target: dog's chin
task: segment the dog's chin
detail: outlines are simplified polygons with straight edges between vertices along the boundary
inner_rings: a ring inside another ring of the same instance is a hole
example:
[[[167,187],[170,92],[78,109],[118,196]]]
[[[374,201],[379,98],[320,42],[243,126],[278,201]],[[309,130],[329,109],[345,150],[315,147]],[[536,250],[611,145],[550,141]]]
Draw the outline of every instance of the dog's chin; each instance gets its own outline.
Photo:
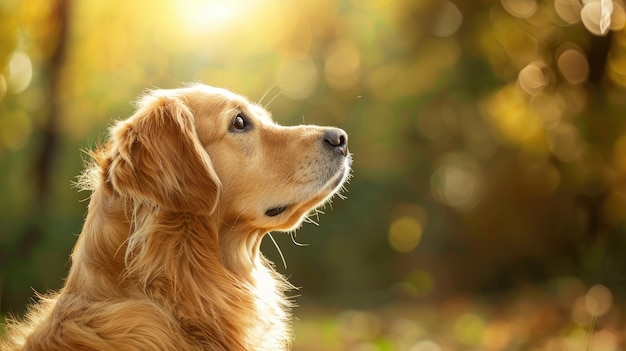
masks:
[[[346,163],[342,165],[338,171],[311,195],[297,201],[287,201],[282,204],[277,204],[265,210],[264,217],[271,222],[269,231],[290,231],[299,227],[310,212],[326,203],[338,192],[349,177],[350,171],[350,160],[346,158]]]

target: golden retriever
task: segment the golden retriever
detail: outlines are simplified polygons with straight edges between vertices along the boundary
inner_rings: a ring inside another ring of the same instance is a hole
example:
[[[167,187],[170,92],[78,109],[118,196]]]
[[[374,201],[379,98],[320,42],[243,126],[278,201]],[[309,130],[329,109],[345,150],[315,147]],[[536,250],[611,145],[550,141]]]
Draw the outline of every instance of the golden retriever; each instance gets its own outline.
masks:
[[[137,110],[130,118],[118,122],[111,128],[108,141],[91,154],[92,162],[81,178],[81,183],[92,191],[85,224],[71,256],[72,265],[64,287],[57,293],[42,297],[28,312],[25,322],[8,322],[6,341],[0,346],[3,350],[285,350],[290,346],[290,303],[284,292],[290,287],[259,251],[261,240],[269,231],[290,231],[299,226],[310,211],[324,203],[340,189],[350,173],[351,156],[347,149],[348,137],[342,129],[306,125],[287,127],[278,125],[263,108],[228,90],[196,84],[176,89],[150,91],[139,99]]]

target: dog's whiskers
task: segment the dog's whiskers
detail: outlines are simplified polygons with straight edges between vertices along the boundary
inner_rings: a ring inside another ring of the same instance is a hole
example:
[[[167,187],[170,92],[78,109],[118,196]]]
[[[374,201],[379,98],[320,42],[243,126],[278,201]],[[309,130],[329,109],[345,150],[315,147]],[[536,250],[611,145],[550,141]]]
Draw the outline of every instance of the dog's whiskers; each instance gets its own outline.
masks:
[[[276,100],[282,93],[282,91],[280,91],[271,99],[270,100],[265,106],[262,106],[266,109],[268,109],[274,100]]]
[[[258,101],[258,104],[262,106],[263,106],[263,101],[272,90],[277,86],[277,82],[276,82],[266,90],[263,94]]]
[[[277,243],[271,234],[272,233],[267,233],[271,240],[274,244],[280,256],[283,263],[284,268],[287,269],[287,266],[286,261],[282,252],[282,251]]]
[[[296,235],[296,233],[292,231],[292,232],[289,233],[293,243],[297,246],[304,247],[309,246],[309,244],[305,244],[297,242],[295,237]]]
[[[311,215],[306,215],[303,221],[303,222],[312,224],[316,226],[319,226],[318,222],[314,221],[310,216]],[[319,217],[318,220],[319,222]]]
[[[315,209],[315,215],[318,222],[320,221],[319,216],[321,214],[325,214],[324,212],[318,209]]]

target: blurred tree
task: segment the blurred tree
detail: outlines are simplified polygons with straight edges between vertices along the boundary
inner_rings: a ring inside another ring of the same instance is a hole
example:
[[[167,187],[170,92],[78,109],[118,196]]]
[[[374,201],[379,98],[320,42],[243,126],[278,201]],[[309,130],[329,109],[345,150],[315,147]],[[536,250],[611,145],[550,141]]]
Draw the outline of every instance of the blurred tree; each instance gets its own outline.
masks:
[[[35,24],[46,28],[34,44],[43,50],[43,54],[39,76],[42,94],[47,102],[38,112],[42,114],[42,124],[39,131],[41,140],[33,166],[35,198],[32,203],[33,208],[30,215],[33,220],[25,230],[24,234],[19,238],[15,249],[8,256],[10,260],[23,260],[32,252],[33,246],[42,236],[41,232],[46,223],[40,223],[37,219],[46,217],[46,209],[49,204],[49,198],[51,193],[52,171],[58,153],[61,136],[58,124],[60,111],[58,95],[61,89],[60,83],[63,65],[65,60],[68,36],[70,13],[70,0],[57,0],[50,3],[49,13],[43,15],[42,23]]]
[[[30,118],[38,126],[35,132],[37,143],[31,157],[32,163],[26,166],[31,176],[20,185],[32,189],[33,195],[29,205],[30,209],[23,213],[29,218],[23,225],[12,226],[11,230],[17,230],[14,235],[9,236],[9,245],[0,245],[0,267],[3,273],[0,277],[0,284],[3,280],[4,274],[31,259],[35,245],[43,240],[45,232],[49,232],[49,217],[50,197],[52,193],[53,170],[59,153],[62,136],[58,126],[60,109],[58,95],[61,90],[60,82],[61,72],[66,56],[70,16],[70,0],[59,0],[48,2],[11,2],[6,8],[14,7],[20,15],[20,20],[15,29],[23,33],[27,33],[31,42],[26,46],[30,52],[24,52],[17,42],[2,47],[8,52],[8,85],[3,93],[19,94],[30,85],[32,79],[36,79],[40,96],[45,102],[31,112],[35,115]],[[3,128],[12,128],[6,113],[19,113],[14,106],[4,106]],[[33,77],[32,58],[37,57],[40,64],[37,75]],[[6,129],[3,134],[4,138],[16,131]],[[14,39],[20,38],[15,31],[11,31]],[[11,145],[6,139],[3,146]],[[8,23],[15,21],[14,16]],[[21,303],[26,300],[18,299]]]

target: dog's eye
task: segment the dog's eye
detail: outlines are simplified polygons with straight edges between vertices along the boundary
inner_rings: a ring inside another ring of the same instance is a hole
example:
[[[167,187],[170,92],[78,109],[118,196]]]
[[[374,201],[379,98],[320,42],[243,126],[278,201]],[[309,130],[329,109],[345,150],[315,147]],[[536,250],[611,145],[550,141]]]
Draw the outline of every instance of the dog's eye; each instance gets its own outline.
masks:
[[[231,130],[236,131],[243,131],[247,128],[247,123],[244,117],[241,113],[238,113],[234,118],[232,121],[231,126]]]

